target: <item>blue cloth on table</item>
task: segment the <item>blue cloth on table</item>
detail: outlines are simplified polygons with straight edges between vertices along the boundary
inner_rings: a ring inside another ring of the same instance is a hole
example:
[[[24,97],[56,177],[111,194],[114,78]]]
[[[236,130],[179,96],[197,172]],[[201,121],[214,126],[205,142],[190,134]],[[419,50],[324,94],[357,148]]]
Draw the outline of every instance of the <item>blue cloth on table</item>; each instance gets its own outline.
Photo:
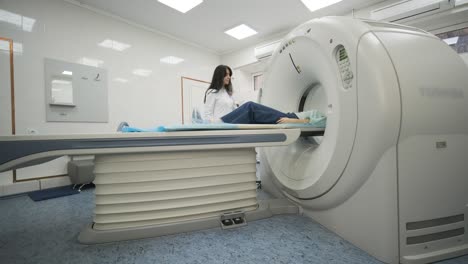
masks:
[[[153,128],[146,129],[127,126],[122,128],[122,132],[161,132],[178,131],[182,131],[205,130],[213,130],[238,129],[238,125],[234,124],[222,123],[210,124],[192,124],[182,125],[184,124],[176,125],[160,126]]]
[[[122,132],[160,132],[183,131],[212,130],[226,130],[249,129],[260,129],[265,128],[269,129],[280,128],[325,128],[326,124],[326,119],[318,122],[312,123],[296,123],[274,124],[269,124],[265,125],[259,124],[241,124],[219,123],[197,124],[182,124],[176,125],[160,126],[152,128],[147,129],[127,126],[122,127]]]
[[[134,127],[127,126],[123,126],[120,131],[123,132],[165,132],[165,130],[164,126],[161,126],[147,129]]]

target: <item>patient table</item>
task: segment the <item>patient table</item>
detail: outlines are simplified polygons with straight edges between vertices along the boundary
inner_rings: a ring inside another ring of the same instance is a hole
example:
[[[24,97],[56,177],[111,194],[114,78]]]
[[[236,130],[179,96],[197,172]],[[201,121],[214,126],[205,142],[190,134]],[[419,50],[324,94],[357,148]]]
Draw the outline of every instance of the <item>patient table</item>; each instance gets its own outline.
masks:
[[[256,156],[255,147],[262,147],[287,145],[297,140],[301,133],[301,129],[261,129],[269,126],[246,126],[247,130],[235,130],[127,133],[41,136],[18,136],[0,137],[0,171],[4,171],[40,163],[65,155],[95,155],[95,214],[93,222],[84,229],[79,236],[79,241],[86,244],[107,242],[141,238],[215,227],[220,226],[221,222],[227,223],[226,228],[279,213],[297,213],[297,208],[285,200],[274,200],[258,204],[256,197]],[[323,129],[317,128],[304,129],[304,133],[323,133]]]

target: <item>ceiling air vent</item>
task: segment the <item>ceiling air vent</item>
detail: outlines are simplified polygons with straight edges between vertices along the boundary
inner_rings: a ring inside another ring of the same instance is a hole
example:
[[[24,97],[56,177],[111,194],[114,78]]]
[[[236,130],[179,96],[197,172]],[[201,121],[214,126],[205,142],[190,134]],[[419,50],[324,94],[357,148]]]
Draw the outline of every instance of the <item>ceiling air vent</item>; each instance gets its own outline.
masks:
[[[258,60],[262,60],[267,58],[271,56],[275,50],[279,45],[280,44],[280,40],[278,40],[276,41],[255,47],[254,52],[255,56]]]
[[[371,11],[371,19],[380,21],[397,22],[409,21],[409,20],[422,17],[427,16],[447,10],[453,8],[455,5],[455,0],[403,0]]]

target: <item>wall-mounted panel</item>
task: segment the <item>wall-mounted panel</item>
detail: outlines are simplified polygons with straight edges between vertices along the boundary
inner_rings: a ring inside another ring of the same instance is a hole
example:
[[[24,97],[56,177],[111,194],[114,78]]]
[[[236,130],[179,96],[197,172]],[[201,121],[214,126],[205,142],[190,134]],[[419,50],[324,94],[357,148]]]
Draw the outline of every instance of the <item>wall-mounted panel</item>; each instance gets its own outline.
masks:
[[[44,61],[45,74],[44,79],[45,80],[46,116],[48,122],[108,122],[108,107],[107,84],[107,71],[101,68],[46,58]]]

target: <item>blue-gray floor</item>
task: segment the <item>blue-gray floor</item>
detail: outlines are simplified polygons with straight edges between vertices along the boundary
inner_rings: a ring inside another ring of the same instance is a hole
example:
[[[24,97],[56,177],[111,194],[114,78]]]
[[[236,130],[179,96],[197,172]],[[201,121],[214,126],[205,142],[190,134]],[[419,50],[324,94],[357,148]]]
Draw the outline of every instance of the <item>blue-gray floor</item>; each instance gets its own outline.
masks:
[[[349,263],[363,264],[380,262],[324,228],[308,218],[296,215],[278,216],[249,223],[248,226],[230,230],[215,229],[148,239],[97,245],[82,245],[77,242],[77,235],[86,224],[92,221],[93,199],[93,190],[85,190],[80,194],[38,202],[34,202],[27,196],[0,199],[0,263],[10,264],[19,263],[49,264],[58,263],[100,263],[214,263]],[[440,262],[445,264],[468,263],[468,256]]]

